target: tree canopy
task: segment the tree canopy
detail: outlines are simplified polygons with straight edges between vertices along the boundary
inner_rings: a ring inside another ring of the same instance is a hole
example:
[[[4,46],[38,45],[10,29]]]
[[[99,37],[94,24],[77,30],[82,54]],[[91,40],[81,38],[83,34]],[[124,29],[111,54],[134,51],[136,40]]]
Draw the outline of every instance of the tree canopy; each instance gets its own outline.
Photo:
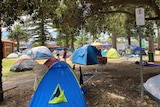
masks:
[[[65,44],[67,47],[70,43],[74,48],[73,44],[77,37],[81,32],[79,31],[84,31],[88,33],[92,34],[93,38],[97,38],[98,34],[101,32],[109,32],[113,34],[118,34],[121,36],[130,36],[131,32],[130,31],[131,28],[135,28],[135,8],[139,7],[143,7],[145,10],[145,18],[147,23],[144,28],[150,29],[150,34],[152,34],[153,29],[147,26],[153,26],[152,20],[156,20],[157,26],[160,26],[160,0],[2,0],[0,3],[0,17],[1,19],[0,26],[6,26],[9,28],[15,21],[20,20],[20,16],[25,15],[29,15],[35,22],[40,21],[39,25],[42,26],[38,28],[42,31],[40,35],[42,41],[46,40],[45,26],[44,25],[46,20],[50,19],[52,24],[53,22],[53,27],[57,28],[60,34],[64,34],[63,43],[65,40]],[[2,80],[2,72],[0,74],[0,101],[4,100],[3,99]],[[3,55],[1,49],[0,54],[0,71],[2,71],[2,62]],[[0,48],[2,48],[2,41],[0,41]],[[44,45],[44,42],[41,44]],[[0,37],[2,36],[0,33]]]
[[[28,33],[25,32],[25,30],[23,30],[22,26],[18,24],[14,26],[13,30],[11,30],[9,35],[8,38],[10,38],[13,42],[14,40],[16,44],[15,44],[17,47],[17,51],[19,52],[20,41],[26,42],[26,40],[27,42],[30,37],[28,34]]]
[[[133,9],[130,9],[130,5],[132,8],[132,6],[137,7],[144,7],[146,11],[147,10],[149,10],[147,9],[151,10],[149,11],[147,12],[146,13],[146,20],[153,20],[160,19],[160,1],[158,0],[101,0],[103,1],[97,0],[84,0],[87,2],[92,4],[92,7],[93,9],[98,7],[98,9],[105,8],[107,8],[105,12],[106,13],[125,13],[133,17],[135,17],[135,11],[134,13]],[[150,11],[152,12],[153,14],[150,16],[147,15]],[[110,7],[115,7],[116,9],[114,10]],[[96,13],[100,13],[98,12],[96,12]],[[95,9],[94,11],[95,13]]]

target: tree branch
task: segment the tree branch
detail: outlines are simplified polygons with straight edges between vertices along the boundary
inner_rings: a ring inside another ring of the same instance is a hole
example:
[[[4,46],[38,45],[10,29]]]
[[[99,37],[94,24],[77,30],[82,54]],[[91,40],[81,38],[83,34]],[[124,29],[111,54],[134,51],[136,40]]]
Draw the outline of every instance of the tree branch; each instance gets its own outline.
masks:
[[[154,20],[152,19],[159,20],[160,18],[160,10],[158,6],[155,1],[156,0],[114,0],[110,1],[104,0],[104,2],[99,0],[86,0],[87,2],[93,4],[93,6],[100,8],[106,8],[112,6],[117,6],[124,5],[125,6],[130,4],[133,5],[143,5],[150,6],[153,10],[155,14],[155,17],[151,18],[145,18],[148,20]],[[129,12],[125,13],[128,14],[128,13]]]
[[[135,18],[135,14],[128,12],[129,11],[115,10],[117,11],[113,11],[103,12],[98,12],[94,14],[92,14],[89,16],[85,17],[85,19],[86,19],[93,16],[94,15],[99,15],[110,14],[119,13],[123,13],[128,15],[133,18]],[[145,18],[145,20],[160,20],[160,17],[148,17],[150,18]]]
[[[127,5],[131,4],[136,5],[148,5],[152,3],[152,0],[115,0],[109,1],[105,0],[103,0],[107,2],[105,2],[98,0],[84,0],[87,1],[89,3],[90,3],[97,6],[106,7],[112,6]]]

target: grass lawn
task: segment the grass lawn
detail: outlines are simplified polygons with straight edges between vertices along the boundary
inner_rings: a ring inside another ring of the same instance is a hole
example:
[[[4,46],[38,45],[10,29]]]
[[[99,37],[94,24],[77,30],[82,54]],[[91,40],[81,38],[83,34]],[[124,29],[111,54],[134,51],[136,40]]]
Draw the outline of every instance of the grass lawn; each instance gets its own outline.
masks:
[[[2,61],[2,76],[8,76],[18,74],[15,72],[10,72],[10,69],[17,60],[16,58],[12,58],[10,59],[4,58]]]
[[[8,76],[17,75],[23,73],[25,72],[14,72],[10,71],[10,69],[17,60],[17,58],[4,58],[2,61],[2,76],[4,77]],[[41,60],[36,60],[39,64],[43,64],[46,60],[47,59],[39,59]]]

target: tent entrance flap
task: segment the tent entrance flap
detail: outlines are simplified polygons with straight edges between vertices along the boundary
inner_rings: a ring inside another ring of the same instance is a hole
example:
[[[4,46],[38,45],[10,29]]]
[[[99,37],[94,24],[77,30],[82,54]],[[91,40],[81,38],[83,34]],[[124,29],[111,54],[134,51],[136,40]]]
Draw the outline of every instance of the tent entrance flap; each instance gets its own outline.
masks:
[[[54,92],[51,97],[51,101],[50,99],[49,104],[55,104],[65,102],[67,102],[67,100],[65,96],[64,92],[61,88],[59,84],[58,84]]]

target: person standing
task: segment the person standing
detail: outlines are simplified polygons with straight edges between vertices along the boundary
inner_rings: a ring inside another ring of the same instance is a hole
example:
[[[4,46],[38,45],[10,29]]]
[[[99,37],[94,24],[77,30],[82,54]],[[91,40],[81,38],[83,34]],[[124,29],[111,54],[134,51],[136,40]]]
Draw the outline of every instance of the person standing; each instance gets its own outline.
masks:
[[[67,48],[64,48],[63,57],[64,61],[66,62],[67,50]]]
[[[58,60],[60,61],[60,55],[58,50],[57,49],[56,55]]]

